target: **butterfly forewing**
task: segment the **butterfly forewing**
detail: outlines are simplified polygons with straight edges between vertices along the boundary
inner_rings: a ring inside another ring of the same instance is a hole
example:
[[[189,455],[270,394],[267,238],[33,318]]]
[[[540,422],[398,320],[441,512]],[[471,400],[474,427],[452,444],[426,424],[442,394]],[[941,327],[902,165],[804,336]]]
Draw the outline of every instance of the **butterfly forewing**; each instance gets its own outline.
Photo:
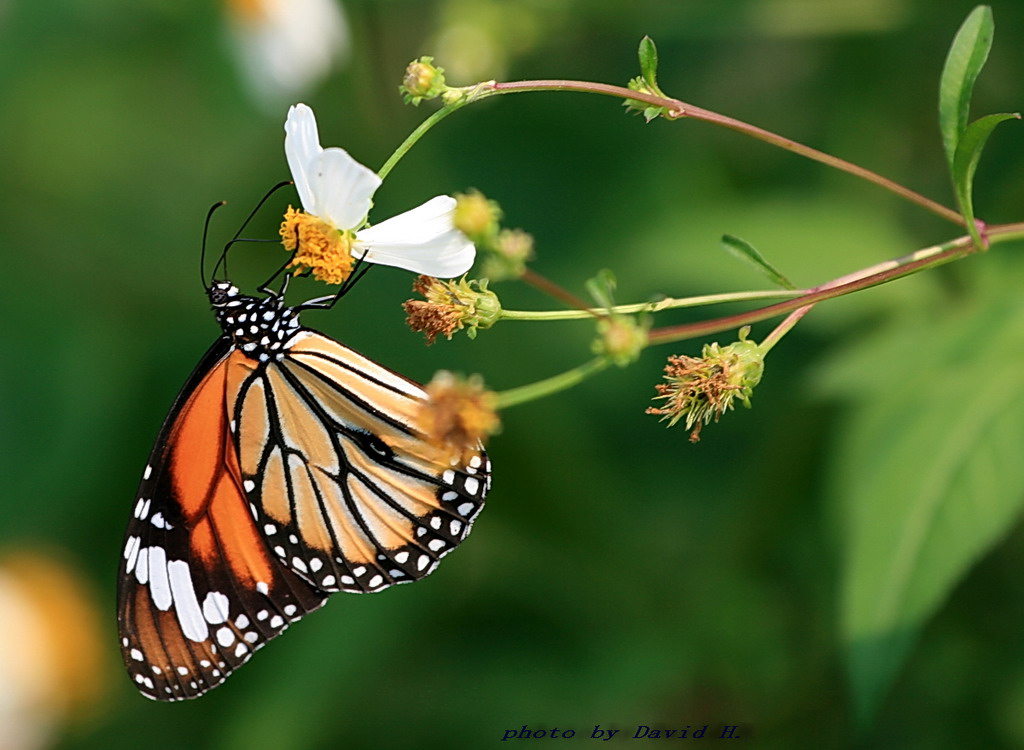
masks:
[[[238,351],[227,352],[227,343],[213,348],[186,386],[161,433],[141,483],[132,518],[127,531],[119,581],[118,604],[122,654],[129,673],[142,693],[154,699],[176,700],[198,696],[223,681],[230,672],[249,659],[253,651],[284,630],[290,622],[322,604],[326,596],[300,579],[268,553],[243,492],[236,451],[227,424],[232,369],[240,366]]]
[[[254,371],[242,386],[234,420],[244,484],[255,507],[260,528],[278,560],[322,590],[371,591],[422,578],[467,535],[489,489],[489,461],[481,448],[453,466],[415,427],[415,415],[426,395],[421,387],[322,335],[306,329],[291,343],[285,356]]]

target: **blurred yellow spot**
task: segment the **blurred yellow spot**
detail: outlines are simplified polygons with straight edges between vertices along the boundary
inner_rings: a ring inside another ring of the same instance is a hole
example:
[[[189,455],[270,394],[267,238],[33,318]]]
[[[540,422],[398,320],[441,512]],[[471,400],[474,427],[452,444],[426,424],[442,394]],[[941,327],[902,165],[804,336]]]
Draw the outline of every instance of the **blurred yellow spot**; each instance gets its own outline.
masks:
[[[0,560],[0,621],[3,625],[3,637],[0,641],[0,724],[3,734],[0,744],[5,750],[38,747],[51,744],[47,739],[70,717],[92,708],[107,685],[112,665],[107,663],[103,647],[105,628],[101,628],[96,604],[87,585],[65,564],[58,559],[37,553],[9,553]]]

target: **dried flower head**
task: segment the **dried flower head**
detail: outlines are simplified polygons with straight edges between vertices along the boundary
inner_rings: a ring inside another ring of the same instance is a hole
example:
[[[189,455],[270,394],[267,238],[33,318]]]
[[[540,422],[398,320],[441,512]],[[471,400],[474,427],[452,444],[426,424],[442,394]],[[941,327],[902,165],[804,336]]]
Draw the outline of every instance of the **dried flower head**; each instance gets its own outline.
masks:
[[[447,88],[444,73],[444,69],[433,65],[433,57],[425,56],[409,63],[399,90],[402,94],[405,102],[417,106],[421,101],[435,98],[441,95]]]
[[[466,328],[468,337],[475,338],[478,330],[490,328],[500,318],[501,306],[497,295],[487,289],[487,281],[467,280],[463,278],[457,281],[444,281],[428,276],[420,275],[414,283],[413,290],[423,296],[426,301],[408,299],[403,305],[407,315],[407,324],[415,331],[423,332],[426,336],[428,345],[433,343],[438,335],[443,335],[450,340],[456,331]]]
[[[722,348],[716,343],[704,345],[701,358],[678,355],[669,356],[665,371],[665,382],[655,386],[659,395],[654,398],[665,401],[661,407],[649,407],[645,413],[661,415],[672,426],[684,417],[691,442],[698,442],[702,427],[713,420],[717,422],[722,414],[732,408],[736,398],[749,408],[753,389],[759,382],[763,373],[763,352],[757,343],[745,339],[745,331],[742,331],[740,340]]]
[[[447,460],[467,460],[478,451],[482,443],[499,429],[500,421],[495,411],[496,395],[485,388],[482,379],[475,375],[467,379],[459,378],[447,371],[439,371],[426,387],[427,399],[421,406],[417,418],[417,426],[423,431],[428,442],[443,453]]]

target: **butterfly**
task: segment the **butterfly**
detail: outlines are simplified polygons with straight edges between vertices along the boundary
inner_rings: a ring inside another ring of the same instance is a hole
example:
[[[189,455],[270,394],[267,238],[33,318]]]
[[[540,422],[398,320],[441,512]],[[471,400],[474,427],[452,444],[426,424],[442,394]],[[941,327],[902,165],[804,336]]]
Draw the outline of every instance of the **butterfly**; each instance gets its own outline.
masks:
[[[145,697],[169,701],[196,698],[216,686],[291,623],[323,605],[331,592],[373,592],[426,577],[466,537],[491,485],[491,464],[482,447],[452,459],[429,443],[416,426],[416,411],[427,397],[421,386],[299,322],[301,310],[329,307],[336,298],[319,298],[291,307],[285,304],[288,275],[279,290],[262,287],[263,297],[247,296],[229,281],[211,281],[205,289],[222,332],[186,382],[167,416],[144,471],[125,536],[120,568],[117,605],[121,651],[128,674]]]

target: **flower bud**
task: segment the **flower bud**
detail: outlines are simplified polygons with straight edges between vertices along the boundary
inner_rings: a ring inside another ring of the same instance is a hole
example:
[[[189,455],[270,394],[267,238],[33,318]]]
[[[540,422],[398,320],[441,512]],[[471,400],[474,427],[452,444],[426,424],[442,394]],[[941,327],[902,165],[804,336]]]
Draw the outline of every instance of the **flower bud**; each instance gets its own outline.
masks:
[[[636,360],[647,343],[649,323],[638,323],[635,318],[610,314],[599,320],[597,327],[599,338],[593,342],[592,349],[595,354],[603,355],[620,367],[625,367]]]
[[[465,194],[456,194],[456,205],[453,215],[453,225],[476,244],[481,245],[490,245],[498,231],[498,224],[501,217],[501,210],[497,203],[486,198],[483,194],[476,190],[472,190]]]
[[[432,65],[433,57],[425,56],[417,60],[410,62],[406,69],[402,85],[398,88],[403,97],[405,102],[417,106],[423,100],[433,99],[441,95],[447,88],[443,68]]]
[[[490,252],[485,256],[481,269],[482,275],[491,281],[498,281],[519,278],[525,273],[526,263],[534,257],[533,237],[528,233],[518,229],[502,229],[497,235]]]

